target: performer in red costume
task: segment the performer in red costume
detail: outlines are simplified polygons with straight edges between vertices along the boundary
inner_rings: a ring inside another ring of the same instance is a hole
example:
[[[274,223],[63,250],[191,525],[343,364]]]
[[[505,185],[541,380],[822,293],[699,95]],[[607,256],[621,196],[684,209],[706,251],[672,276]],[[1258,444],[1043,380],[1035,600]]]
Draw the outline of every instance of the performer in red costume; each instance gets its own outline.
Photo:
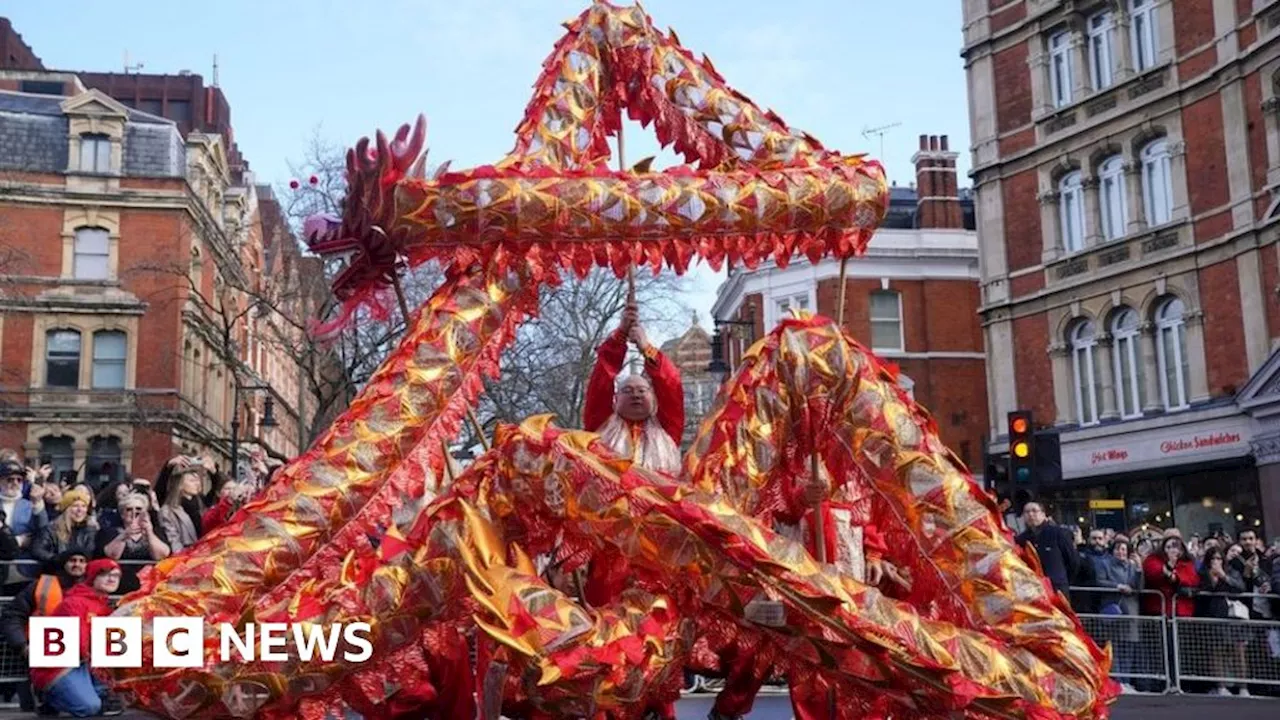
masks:
[[[620,325],[598,348],[596,362],[586,390],[583,429],[599,433],[603,442],[620,456],[629,458],[639,467],[673,476],[681,471],[680,447],[684,426],[683,389],[679,369],[651,343],[638,320],[638,310],[633,294],[628,300]],[[631,573],[627,560],[615,551],[593,558],[589,565],[584,592],[586,603],[600,608],[613,601],[626,589]],[[629,341],[644,357],[645,374],[631,374],[617,382],[626,356]],[[661,708],[651,708],[645,715],[646,720],[673,720],[676,716],[673,702]]]
[[[802,541],[812,555],[818,558],[819,526],[827,561],[840,569],[843,574],[870,585],[878,585],[885,576],[909,590],[910,579],[882,559],[887,549],[883,538],[871,522],[871,499],[864,484],[852,477],[832,490],[826,468],[819,464],[817,480],[808,471],[789,485],[784,492],[785,506],[775,514],[775,525],[780,533]],[[760,689],[767,680],[770,668],[760,664],[751,649],[735,644],[720,653],[725,683],[709,715],[709,720],[734,720],[748,715]],[[795,720],[830,720],[839,702],[832,689],[818,678],[789,679],[791,701]],[[768,603],[748,605],[748,618],[761,624],[772,624],[754,606]],[[821,513],[822,523],[815,521]]]
[[[618,454],[647,469],[672,475],[678,474],[681,466],[680,444],[684,427],[683,389],[679,371],[671,361],[650,343],[638,319],[638,310],[633,297],[628,300],[621,324],[598,349],[598,357],[586,391],[583,425],[586,430],[599,433],[603,441]],[[625,361],[628,339],[645,357],[645,375],[627,375],[615,389],[615,383]]]

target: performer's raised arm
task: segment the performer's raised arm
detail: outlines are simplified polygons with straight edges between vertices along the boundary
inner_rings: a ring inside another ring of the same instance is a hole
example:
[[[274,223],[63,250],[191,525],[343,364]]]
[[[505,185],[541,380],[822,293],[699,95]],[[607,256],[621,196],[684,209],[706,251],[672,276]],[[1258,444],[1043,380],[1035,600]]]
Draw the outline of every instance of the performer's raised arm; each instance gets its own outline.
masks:
[[[597,349],[597,359],[588,383],[585,396],[583,415],[583,429],[594,432],[599,430],[614,412],[615,382],[625,359],[627,347],[627,320],[625,314],[623,324],[608,337]]]
[[[641,325],[637,323],[631,327],[631,339],[644,356],[646,373],[650,380],[656,403],[656,416],[659,423],[677,445],[681,443],[684,430],[684,394],[679,370],[669,358],[649,342]]]

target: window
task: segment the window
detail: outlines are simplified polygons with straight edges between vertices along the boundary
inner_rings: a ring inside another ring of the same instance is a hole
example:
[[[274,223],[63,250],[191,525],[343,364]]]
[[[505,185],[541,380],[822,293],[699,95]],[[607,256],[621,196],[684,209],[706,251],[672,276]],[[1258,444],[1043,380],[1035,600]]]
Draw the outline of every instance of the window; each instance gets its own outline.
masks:
[[[63,95],[64,89],[63,83],[52,81],[43,81],[23,80],[20,84],[20,92],[34,94],[38,94],[59,96]]]
[[[111,156],[111,142],[109,136],[96,134],[85,134],[80,136],[80,146],[79,171],[89,173],[108,173],[111,168],[110,162]]]
[[[1099,91],[1111,86],[1113,79],[1112,41],[1113,19],[1110,12],[1103,12],[1090,17],[1088,24],[1088,42],[1090,62],[1090,70],[1093,89]]]
[[[1090,425],[1098,423],[1099,373],[1096,364],[1096,332],[1093,323],[1083,319],[1075,325],[1070,335],[1073,376],[1077,415],[1077,422],[1081,425]]]
[[[1130,6],[1133,59],[1134,69],[1141,72],[1154,66],[1156,61],[1156,53],[1158,46],[1158,33],[1155,13],[1157,0],[1130,0]]]
[[[873,350],[903,351],[904,347],[901,317],[901,299],[899,293],[892,291],[876,291],[870,294],[871,341]]]
[[[191,103],[186,100],[168,100],[168,112],[165,116],[179,124],[190,124],[192,119],[191,110]]]
[[[73,277],[77,279],[94,280],[106,280],[109,275],[109,235],[107,230],[100,228],[80,228],[75,231],[73,255]]]
[[[125,333],[120,331],[97,331],[93,336],[92,387],[96,389],[119,389],[125,387],[125,364],[127,343]]]
[[[46,387],[67,388],[79,388],[81,345],[81,334],[74,330],[51,330],[46,335]]]
[[[1103,162],[1099,169],[1099,173],[1103,234],[1106,240],[1113,240],[1125,236],[1128,219],[1126,202],[1127,195],[1123,157],[1115,156]]]
[[[1069,36],[1068,32],[1060,32],[1049,38],[1050,70],[1051,90],[1054,107],[1062,107],[1072,102],[1072,77]]]
[[[1068,173],[1059,183],[1060,203],[1060,217],[1063,249],[1068,252],[1077,252],[1084,248],[1084,205],[1082,175],[1079,171]]]
[[[792,310],[809,310],[809,298],[807,294],[800,294],[777,299],[775,303],[778,319],[783,319],[790,316]]]
[[[1142,173],[1145,212],[1148,225],[1155,226],[1167,223],[1172,219],[1172,190],[1170,157],[1167,140],[1162,138],[1146,145],[1141,151]]]
[[[1167,410],[1183,409],[1189,405],[1188,381],[1189,373],[1185,336],[1184,303],[1176,298],[1170,298],[1159,306],[1156,313],[1157,335],[1157,357],[1159,368],[1161,399]]]
[[[52,477],[60,479],[67,474],[74,472],[75,464],[74,447],[72,437],[61,437],[47,436],[40,439],[40,465],[49,464],[53,469]]]
[[[1119,309],[1112,318],[1111,331],[1113,343],[1113,367],[1117,406],[1122,417],[1127,419],[1142,416],[1142,377],[1141,352],[1138,346],[1140,340],[1139,327],[1139,315],[1128,307]]]
[[[122,476],[121,459],[121,448],[119,439],[114,437],[96,437],[91,440],[89,457],[86,466],[86,475],[85,480],[92,486],[103,487]]]

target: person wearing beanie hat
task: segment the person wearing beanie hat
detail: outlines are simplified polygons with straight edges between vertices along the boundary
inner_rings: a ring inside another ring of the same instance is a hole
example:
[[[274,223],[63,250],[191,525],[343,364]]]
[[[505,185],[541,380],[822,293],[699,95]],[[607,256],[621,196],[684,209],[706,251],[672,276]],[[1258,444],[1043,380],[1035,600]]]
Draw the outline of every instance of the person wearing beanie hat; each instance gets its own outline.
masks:
[[[82,665],[74,668],[30,668],[31,685],[43,695],[49,709],[79,717],[121,714],[123,709],[120,703],[94,675],[87,663],[90,652],[92,618],[111,614],[110,595],[117,591],[121,576],[121,566],[113,559],[101,558],[87,563],[82,582],[72,587],[51,615],[62,617],[78,617],[81,625],[80,637]]]
[[[0,636],[16,657],[26,657],[28,653],[28,628],[30,618],[34,616],[48,616],[57,608],[66,592],[83,578],[89,558],[84,552],[70,551],[61,554],[53,561],[45,565],[42,575],[17,594],[0,612]],[[26,711],[35,710],[35,703],[28,684],[23,683],[18,686],[20,705]]]
[[[77,486],[63,494],[58,504],[60,511],[59,516],[40,532],[32,548],[32,555],[35,559],[47,562],[65,550],[78,550],[91,555],[96,546],[97,525],[91,514],[92,495],[85,486]]]
[[[4,525],[10,530],[19,549],[18,559],[32,559],[31,550],[36,538],[49,521],[45,499],[47,487],[53,484],[47,482],[53,470],[48,464],[36,471],[30,471],[17,461],[10,459],[0,462],[0,511],[4,518]],[[8,566],[0,577],[0,584],[5,595],[17,594],[38,575],[39,565],[32,563],[16,563]],[[30,489],[24,498],[24,484],[30,481]]]

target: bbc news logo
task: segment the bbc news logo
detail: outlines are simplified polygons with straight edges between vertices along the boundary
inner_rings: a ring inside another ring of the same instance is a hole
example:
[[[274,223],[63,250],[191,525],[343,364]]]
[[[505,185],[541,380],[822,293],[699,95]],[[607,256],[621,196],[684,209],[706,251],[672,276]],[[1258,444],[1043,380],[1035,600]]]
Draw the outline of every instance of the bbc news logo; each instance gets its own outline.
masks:
[[[340,657],[346,663],[366,662],[373,655],[370,624],[357,622],[343,625],[286,624],[280,623],[246,624],[242,630],[229,623],[219,624],[219,662],[285,662],[295,657],[305,662],[314,659],[330,664]],[[141,668],[143,664],[143,627],[141,618],[108,616],[91,618],[88,663],[95,668]],[[152,620],[152,666],[158,668],[197,668],[205,665],[205,621],[198,617],[157,617]],[[73,668],[81,665],[81,620],[76,617],[33,617],[29,620],[29,666],[35,668]]]

